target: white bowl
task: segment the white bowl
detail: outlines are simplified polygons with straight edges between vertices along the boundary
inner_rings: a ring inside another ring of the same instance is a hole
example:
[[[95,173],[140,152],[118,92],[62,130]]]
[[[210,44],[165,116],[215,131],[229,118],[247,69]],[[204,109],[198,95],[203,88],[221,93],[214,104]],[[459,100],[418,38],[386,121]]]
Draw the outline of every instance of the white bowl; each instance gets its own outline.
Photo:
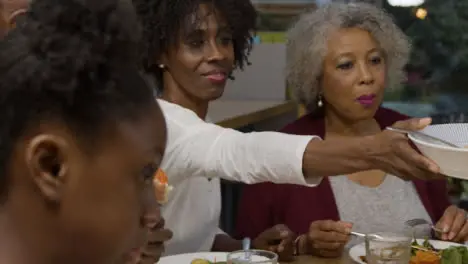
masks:
[[[447,176],[468,180],[468,123],[455,123],[451,124],[430,125],[421,131],[422,132],[435,137],[445,140],[463,148],[458,148],[442,145],[435,142],[431,142],[426,139],[410,133],[408,136],[411,140],[425,156],[431,159],[438,164],[443,174]]]

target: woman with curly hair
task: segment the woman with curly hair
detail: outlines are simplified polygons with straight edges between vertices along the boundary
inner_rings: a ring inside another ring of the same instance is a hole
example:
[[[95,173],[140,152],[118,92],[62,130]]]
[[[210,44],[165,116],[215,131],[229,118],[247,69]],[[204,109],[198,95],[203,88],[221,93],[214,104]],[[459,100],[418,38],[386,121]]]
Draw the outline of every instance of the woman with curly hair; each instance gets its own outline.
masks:
[[[303,135],[318,135],[326,139],[341,139],[350,140],[356,137],[378,134],[386,127],[408,117],[394,111],[381,107],[385,89],[393,87],[401,81],[410,50],[409,40],[385,12],[372,5],[361,3],[349,4],[333,3],[300,17],[299,21],[289,30],[287,48],[287,79],[300,102],[307,106],[309,114],[286,126],[281,132]],[[439,235],[441,239],[464,242],[468,237],[468,229],[464,211],[449,204],[445,181],[426,181],[416,180],[407,182],[381,170],[363,170],[359,172],[345,174],[341,177],[324,178],[316,188],[305,188],[300,186],[264,184],[248,186],[244,189],[237,226],[237,233],[240,237],[257,235],[269,227],[279,223],[286,224],[294,233],[301,234],[296,240],[297,254],[312,254],[328,257],[338,256],[349,241],[351,230],[364,233],[380,231],[401,231],[404,227],[404,222],[412,218],[423,218],[435,224],[445,232]],[[421,236],[430,235],[430,229],[422,230]]]
[[[186,142],[179,127],[186,126],[187,131],[197,133],[195,125],[205,119],[209,102],[218,98],[222,95],[226,81],[235,67],[243,68],[246,63],[256,21],[256,12],[249,0],[190,1],[172,0],[133,0],[144,26],[145,40],[142,56],[146,72],[156,79],[163,100],[158,100],[164,107],[166,118],[174,125],[169,127],[169,141],[183,141],[179,144],[197,145],[197,142]],[[164,169],[175,187],[163,209],[163,215],[166,220],[166,226],[173,231],[174,236],[166,245],[165,255],[202,251],[229,251],[242,249],[242,241],[233,239],[219,228],[219,219],[221,210],[220,178],[207,179],[213,173],[207,173],[204,178],[188,177],[196,176],[197,172],[178,169],[181,163],[189,164],[206,154],[202,148],[197,151],[197,157],[184,156],[175,156],[171,153],[185,145],[176,145],[169,143],[171,149],[166,153]],[[257,236],[251,245],[256,248],[269,249],[271,242],[283,239],[285,244],[293,245],[290,232],[282,226],[276,226]],[[186,125],[176,117],[189,114]],[[272,245],[271,250],[282,251],[278,246]],[[209,167],[201,169],[206,171]]]
[[[160,220],[153,184],[153,176],[163,157],[166,139],[166,126],[161,110],[152,97],[152,91],[142,78],[136,62],[136,50],[139,39],[138,23],[130,1],[110,0],[41,0],[33,2],[22,23],[10,32],[0,44],[0,167],[1,173],[0,192],[2,200],[0,218],[0,262],[14,264],[84,264],[116,264],[135,258],[139,247],[146,242],[148,226],[157,224]]]

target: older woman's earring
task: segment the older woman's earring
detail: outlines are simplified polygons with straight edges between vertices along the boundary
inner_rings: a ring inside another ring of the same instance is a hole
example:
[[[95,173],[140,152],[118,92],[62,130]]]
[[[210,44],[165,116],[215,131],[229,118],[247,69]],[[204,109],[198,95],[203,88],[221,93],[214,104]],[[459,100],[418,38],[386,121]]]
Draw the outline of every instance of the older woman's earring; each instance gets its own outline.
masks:
[[[165,69],[165,65],[164,64],[160,64],[157,66],[161,69]]]
[[[317,105],[320,109],[323,105],[322,97],[320,94],[318,97]]]

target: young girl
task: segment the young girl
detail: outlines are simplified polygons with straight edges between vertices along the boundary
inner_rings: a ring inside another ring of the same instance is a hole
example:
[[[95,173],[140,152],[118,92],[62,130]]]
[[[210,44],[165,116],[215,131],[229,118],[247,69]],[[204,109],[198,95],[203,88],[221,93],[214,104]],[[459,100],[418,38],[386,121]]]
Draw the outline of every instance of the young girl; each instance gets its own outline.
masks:
[[[134,259],[139,247],[146,243],[148,227],[160,221],[153,185],[153,176],[162,159],[166,140],[166,126],[160,109],[137,69],[134,55],[139,38],[134,10],[130,2],[117,0],[42,0],[33,2],[23,22],[0,43],[0,107],[0,192],[2,199],[0,218],[0,263],[19,264],[112,264]]]

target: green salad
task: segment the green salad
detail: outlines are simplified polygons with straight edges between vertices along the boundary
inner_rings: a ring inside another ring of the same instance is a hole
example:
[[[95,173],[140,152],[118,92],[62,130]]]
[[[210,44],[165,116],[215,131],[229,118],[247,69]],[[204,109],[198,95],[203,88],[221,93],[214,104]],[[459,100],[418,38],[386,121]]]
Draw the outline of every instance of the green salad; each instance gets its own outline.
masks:
[[[468,248],[464,246],[453,246],[441,251],[441,264],[468,264]]]
[[[427,238],[421,245],[415,239],[411,245],[414,246],[433,251],[440,255],[440,264],[468,264],[468,248],[465,246],[450,246],[449,248],[441,250],[436,248],[430,243]],[[419,249],[415,248],[412,248],[412,255],[414,256]]]

